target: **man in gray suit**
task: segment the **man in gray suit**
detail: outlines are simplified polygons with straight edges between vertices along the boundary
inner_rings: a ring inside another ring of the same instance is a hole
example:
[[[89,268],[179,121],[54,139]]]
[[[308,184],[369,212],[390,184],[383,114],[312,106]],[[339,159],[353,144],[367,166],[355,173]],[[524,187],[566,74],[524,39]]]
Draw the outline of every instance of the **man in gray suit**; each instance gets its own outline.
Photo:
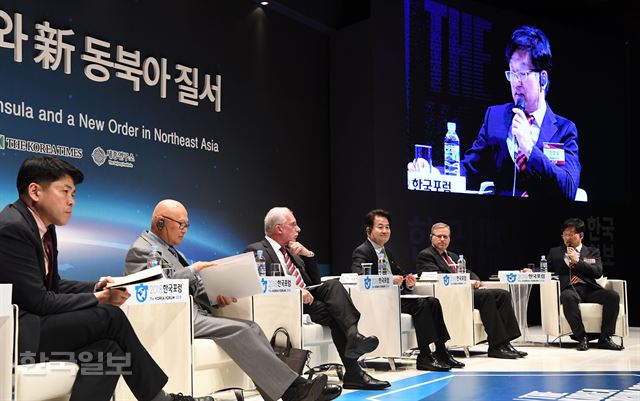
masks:
[[[212,307],[198,273],[203,269],[215,267],[213,262],[198,262],[189,264],[183,254],[173,247],[181,243],[189,227],[187,209],[180,203],[173,200],[162,200],[154,209],[151,228],[142,232],[126,254],[125,274],[131,274],[145,269],[153,245],[161,255],[163,271],[169,269],[171,278],[189,279],[189,291],[195,300],[194,329],[196,338],[211,338],[241,367],[254,382],[265,399],[269,400],[298,401],[331,400],[341,393],[340,386],[327,386],[327,378],[323,375],[318,376],[311,381],[305,379],[292,370],[276,356],[260,327],[251,321],[213,316],[211,312]],[[217,300],[218,307],[226,306],[237,300],[220,294]]]

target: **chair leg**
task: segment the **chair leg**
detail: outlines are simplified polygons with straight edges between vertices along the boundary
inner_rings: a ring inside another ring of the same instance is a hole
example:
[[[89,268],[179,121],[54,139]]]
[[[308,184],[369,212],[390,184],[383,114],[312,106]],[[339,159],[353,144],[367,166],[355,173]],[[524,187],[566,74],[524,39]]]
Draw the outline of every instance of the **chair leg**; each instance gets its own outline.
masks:
[[[391,369],[392,371],[396,371],[396,366],[394,358],[387,358]]]

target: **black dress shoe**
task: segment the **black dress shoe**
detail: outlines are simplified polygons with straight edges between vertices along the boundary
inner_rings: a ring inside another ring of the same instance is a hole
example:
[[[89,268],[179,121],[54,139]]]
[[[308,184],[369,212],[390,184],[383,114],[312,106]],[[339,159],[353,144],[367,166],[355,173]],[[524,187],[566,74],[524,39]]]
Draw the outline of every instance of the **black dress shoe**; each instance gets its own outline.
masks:
[[[420,354],[417,358],[416,363],[416,370],[439,371],[449,371],[452,367],[432,354],[423,354],[425,355]]]
[[[580,338],[579,343],[576,349],[579,351],[585,351],[589,349],[589,344],[588,339],[586,336],[582,336],[584,337]]]
[[[334,399],[338,397],[342,392],[342,387],[338,385],[328,384],[327,384],[322,392],[322,393],[318,399],[318,401],[329,401]]]
[[[304,383],[290,386],[282,396],[282,401],[315,401],[319,399],[327,385],[327,375],[321,374],[315,377],[311,380]]]
[[[358,332],[353,338],[349,339],[346,345],[344,354],[346,358],[351,359],[357,359],[361,356],[374,350],[378,347],[379,341],[376,336],[364,336]]]
[[[452,355],[447,351],[440,353],[436,352],[435,356],[439,361],[444,362],[444,363],[452,368],[461,368],[465,367],[465,364],[454,359]]]
[[[624,347],[613,342],[611,338],[612,337],[607,336],[605,337],[601,337],[598,341],[597,346],[602,349],[613,350],[620,351],[624,349]]]
[[[349,372],[345,373],[343,381],[343,389],[355,389],[376,390],[380,390],[385,388],[390,387],[390,383],[386,381],[379,380],[374,378],[362,370],[352,376]]]
[[[209,396],[199,397],[194,397],[180,393],[176,394],[170,393],[168,394],[171,398],[172,396],[172,401],[214,401],[214,398],[213,398]]]
[[[520,351],[514,348],[512,344],[510,342],[506,342],[505,345],[506,349],[516,354],[520,357],[524,357],[528,355],[528,353],[523,351]]]
[[[488,356],[493,358],[506,359],[515,359],[519,358],[518,354],[514,353],[507,349],[503,344],[499,346],[489,346],[488,351]]]

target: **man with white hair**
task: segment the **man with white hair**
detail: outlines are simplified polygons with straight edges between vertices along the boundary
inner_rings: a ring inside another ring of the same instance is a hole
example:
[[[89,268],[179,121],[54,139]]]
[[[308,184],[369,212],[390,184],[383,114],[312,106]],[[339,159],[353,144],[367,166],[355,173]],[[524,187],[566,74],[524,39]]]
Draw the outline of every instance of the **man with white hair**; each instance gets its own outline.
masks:
[[[280,263],[284,268],[285,274],[292,276],[303,295],[304,313],[309,314],[313,322],[330,327],[334,343],[345,367],[343,387],[347,389],[365,389],[372,390],[383,389],[390,386],[389,382],[375,379],[362,370],[357,363],[357,359],[363,355],[376,349],[379,342],[376,336],[365,336],[359,333],[357,326],[360,315],[343,286],[338,280],[327,280],[322,285],[309,289],[305,287],[321,283],[320,276],[314,253],[296,240],[301,230],[291,210],[285,207],[274,207],[266,215],[264,221],[265,238],[248,246],[246,251],[262,250],[268,267],[273,263]]]
[[[265,400],[302,401],[330,400],[341,394],[339,386],[327,385],[327,379],[325,375],[318,376],[312,380],[307,380],[292,370],[276,356],[260,327],[252,321],[215,316],[212,312],[212,307],[198,273],[204,269],[216,268],[212,261],[189,263],[182,253],[175,249],[183,240],[190,225],[186,208],[178,201],[167,199],[158,203],[154,210],[150,229],[143,231],[128,251],[125,264],[125,273],[129,274],[144,270],[147,266],[146,262],[155,246],[161,256],[163,269],[168,269],[172,278],[188,279],[190,293],[194,299],[194,337],[199,338],[212,338],[254,382]],[[216,300],[218,307],[223,307],[237,301],[221,294]]]

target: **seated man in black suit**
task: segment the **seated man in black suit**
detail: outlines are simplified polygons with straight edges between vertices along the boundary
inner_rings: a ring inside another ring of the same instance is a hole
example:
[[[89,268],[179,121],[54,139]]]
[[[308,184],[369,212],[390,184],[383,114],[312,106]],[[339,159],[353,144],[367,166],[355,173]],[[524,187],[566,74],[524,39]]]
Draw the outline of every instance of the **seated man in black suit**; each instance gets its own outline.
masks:
[[[333,341],[345,367],[343,389],[383,389],[390,386],[388,382],[375,379],[362,370],[357,363],[359,357],[374,350],[378,345],[378,339],[374,336],[364,336],[358,332],[357,325],[360,315],[343,286],[338,280],[330,280],[317,287],[307,290],[305,286],[320,284],[321,280],[314,253],[296,241],[301,229],[290,209],[284,207],[275,207],[268,212],[264,220],[265,239],[249,245],[246,250],[253,251],[262,250],[268,267],[273,263],[280,263],[287,275],[291,275],[303,293],[304,313],[309,314],[313,322],[330,327]]]
[[[418,370],[447,371],[453,368],[463,368],[464,364],[454,359],[445,346],[446,341],[450,339],[444,320],[441,307],[437,298],[433,297],[415,299],[401,299],[401,312],[412,315],[416,332],[416,336],[420,352],[415,365]],[[410,293],[415,286],[416,278],[412,274],[408,274],[399,266],[389,248],[384,246],[390,239],[391,233],[389,212],[379,209],[368,212],[365,218],[365,231],[368,238],[352,252],[352,271],[359,274],[363,274],[362,263],[372,263],[372,274],[378,274],[377,263],[379,258],[383,257],[387,266],[389,266],[393,275],[393,283],[402,287],[403,293]],[[435,343],[436,352],[432,354],[430,347],[430,343]]]
[[[509,342],[521,335],[512,305],[510,292],[500,289],[491,289],[483,287],[479,277],[468,269],[473,285],[474,307],[479,310],[488,338],[489,345],[488,356],[496,358],[513,359],[526,356],[526,352],[516,350]],[[430,236],[432,245],[420,252],[417,257],[416,264],[418,273],[429,271],[441,273],[454,273],[458,271],[455,262],[459,256],[447,250],[450,243],[451,231],[449,225],[442,223],[437,223],[432,226]]]
[[[561,228],[564,245],[550,249],[547,259],[549,270],[558,274],[560,282],[561,292],[560,296],[564,314],[572,330],[574,338],[579,342],[578,351],[588,351],[588,340],[583,323],[579,307],[580,302],[600,303],[603,307],[602,322],[598,344],[599,348],[614,350],[623,350],[622,346],[614,343],[611,338],[614,332],[619,310],[620,299],[617,292],[603,288],[595,280],[602,276],[603,270],[599,248],[589,247],[582,244],[582,239],[584,235],[585,224],[581,219],[572,218],[564,221]]]
[[[84,180],[83,173],[69,163],[54,157],[29,158],[23,162],[17,177],[18,200],[4,208],[0,216],[0,283],[13,284],[12,302],[20,307],[19,328],[20,332],[19,363],[27,355],[54,359],[70,352],[81,367],[72,388],[71,401],[109,401],[113,395],[120,373],[137,399],[143,401],[187,401],[195,398],[178,394],[167,394],[162,388],[169,380],[140,342],[127,318],[119,307],[130,296],[127,291],[104,288],[112,279],[108,277],[94,283],[61,279],[58,274],[56,226],[66,225],[70,219],[75,201],[76,186]],[[130,359],[130,364],[119,372],[111,361]],[[195,400],[214,401],[212,397],[202,397]],[[101,366],[102,374],[96,374],[96,365]],[[92,368],[83,369],[84,364]]]

